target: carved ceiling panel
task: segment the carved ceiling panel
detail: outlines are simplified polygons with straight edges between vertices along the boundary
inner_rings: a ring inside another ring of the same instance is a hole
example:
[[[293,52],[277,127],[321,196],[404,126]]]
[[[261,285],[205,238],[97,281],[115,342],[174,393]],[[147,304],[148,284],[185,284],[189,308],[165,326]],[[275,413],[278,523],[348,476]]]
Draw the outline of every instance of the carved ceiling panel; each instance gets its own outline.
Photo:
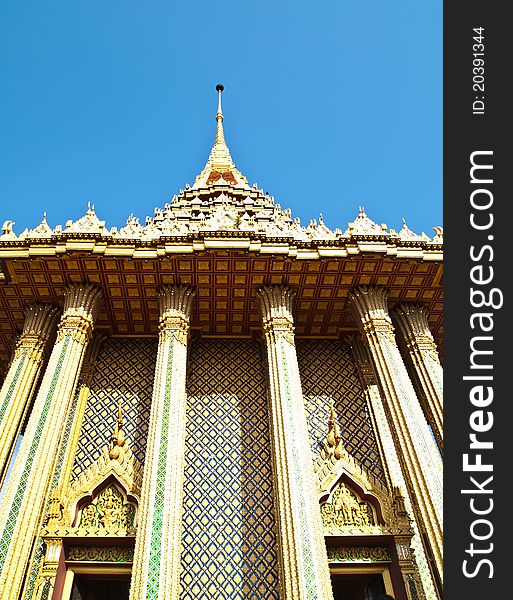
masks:
[[[430,325],[440,350],[443,332],[442,310],[443,304],[441,281],[442,267],[441,263],[416,260],[398,260],[374,255],[343,259],[297,260],[270,255],[265,256],[234,250],[211,250],[188,255],[167,256],[161,259],[129,259],[94,255],[83,252],[68,253],[59,258],[55,256],[5,261],[3,265],[8,281],[0,287],[0,361],[3,371],[9,362],[16,334],[22,330],[24,305],[36,301],[62,303],[64,287],[69,282],[87,281],[98,284],[104,291],[105,305],[98,318],[97,328],[113,336],[156,336],[158,324],[157,290],[161,285],[178,283],[196,285],[197,293],[191,325],[194,334],[211,337],[250,337],[259,331],[259,317],[255,301],[255,291],[265,284],[284,284],[296,289],[295,310],[296,332],[299,337],[327,337],[334,338],[357,329],[348,305],[348,292],[357,285],[378,285],[388,288],[390,309],[397,303],[412,301],[427,304]]]

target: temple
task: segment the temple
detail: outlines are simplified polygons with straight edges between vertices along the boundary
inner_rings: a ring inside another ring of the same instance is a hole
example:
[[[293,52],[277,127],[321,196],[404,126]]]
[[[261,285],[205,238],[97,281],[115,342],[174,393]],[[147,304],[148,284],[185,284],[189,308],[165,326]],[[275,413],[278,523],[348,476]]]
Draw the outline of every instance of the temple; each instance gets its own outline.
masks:
[[[240,600],[378,600],[387,594],[397,600],[435,600],[441,598],[442,574],[442,273],[443,229],[435,226],[433,237],[411,231],[405,221],[398,231],[372,221],[361,207],[347,228],[330,230],[319,215],[306,226],[238,170],[227,147],[223,125],[222,86],[218,85],[215,141],[203,171],[143,224],[131,214],[122,228],[107,227],[90,205],[82,218],[51,229],[44,214],[41,224],[17,234],[12,221],[5,219],[0,237],[0,408],[0,597],[4,600]]]

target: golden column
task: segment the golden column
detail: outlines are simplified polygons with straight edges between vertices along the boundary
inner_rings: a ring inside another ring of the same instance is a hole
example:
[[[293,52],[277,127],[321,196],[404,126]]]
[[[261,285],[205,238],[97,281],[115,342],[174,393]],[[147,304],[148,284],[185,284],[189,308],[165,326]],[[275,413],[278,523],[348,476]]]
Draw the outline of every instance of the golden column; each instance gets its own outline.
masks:
[[[271,286],[260,289],[257,295],[260,306],[266,347],[270,405],[272,450],[275,478],[275,492],[280,556],[282,600],[328,600],[333,598],[328,562],[319,507],[314,480],[313,462],[308,439],[307,425],[294,338],[292,307],[293,291],[283,286]]]
[[[416,304],[403,304],[395,308],[394,312],[399,329],[405,341],[407,350],[409,354],[419,381],[424,402],[423,407],[439,446],[443,450],[443,371],[439,358],[436,345],[428,323],[426,307]]]
[[[63,433],[61,439],[59,451],[47,495],[46,514],[41,515],[45,522],[43,527],[48,528],[51,522],[53,527],[58,527],[57,523],[62,517],[62,497],[67,493],[70,482],[72,470],[90,390],[90,386],[96,369],[96,359],[101,345],[105,337],[102,333],[94,332],[88,344],[84,355],[76,392],[73,398],[67,423],[63,425]],[[39,537],[34,547],[29,565],[29,572],[23,587],[23,598],[30,598],[37,600],[45,597],[50,598],[53,591],[56,576],[62,550],[62,539],[58,537],[51,539],[47,537],[44,542]]]
[[[89,284],[72,284],[65,290],[64,309],[58,329],[57,337],[31,413],[25,434],[2,500],[0,511],[0,595],[3,600],[18,600],[21,587],[34,540],[37,535],[48,487],[52,476],[64,425],[67,421],[86,346],[91,336],[100,303],[101,291]]]
[[[22,333],[16,345],[14,356],[0,393],[0,486],[5,476],[9,462],[24,420],[40,374],[44,360],[45,350],[54,331],[58,309],[53,305],[36,303],[25,307],[25,319]]]
[[[416,516],[432,550],[440,578],[443,572],[442,553],[443,500],[442,467],[441,456],[426,420],[396,343],[393,325],[388,312],[387,301],[387,293],[385,289],[362,286],[350,293],[350,299],[362,333],[368,344],[385,403],[398,454],[402,457],[403,477],[409,482],[416,509]]]
[[[425,597],[430,600],[438,597],[429,565],[429,561],[424,548],[418,524],[414,517],[415,516],[411,495],[402,472],[401,463],[394,444],[392,432],[387,418],[366,344],[357,336],[350,336],[350,342],[353,355],[360,377],[366,398],[369,412],[374,427],[387,482],[389,489],[399,488],[400,492],[404,499],[405,506],[409,514],[414,535],[411,540],[411,546],[414,551],[420,579],[420,583]],[[409,580],[405,581],[405,586],[411,590],[412,585],[417,588],[419,583],[414,576],[413,581]],[[397,547],[398,556],[404,554],[408,549]],[[422,597],[421,592],[417,589],[417,595]]]
[[[130,600],[170,600],[179,598],[182,513],[186,419],[186,381],[187,349],[190,315],[194,293],[193,288],[186,286],[166,286],[159,292],[160,322],[159,342],[142,489],[130,590]]]

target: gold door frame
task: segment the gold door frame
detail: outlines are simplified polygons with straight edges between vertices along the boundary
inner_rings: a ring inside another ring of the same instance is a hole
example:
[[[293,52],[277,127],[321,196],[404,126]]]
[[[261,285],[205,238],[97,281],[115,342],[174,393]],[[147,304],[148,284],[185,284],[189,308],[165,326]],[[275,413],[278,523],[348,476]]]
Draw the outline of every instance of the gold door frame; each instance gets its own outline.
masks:
[[[386,593],[394,597],[395,597],[395,593],[392,581],[388,564],[377,565],[355,564],[329,563],[330,575],[345,575],[354,574],[358,575],[365,574],[375,574],[382,575]]]
[[[117,563],[103,564],[83,562],[83,563],[78,562],[76,563],[67,565],[66,575],[61,597],[61,600],[70,600],[74,581],[76,574],[99,575],[115,575],[126,574],[131,575],[132,569],[132,564],[122,563]]]

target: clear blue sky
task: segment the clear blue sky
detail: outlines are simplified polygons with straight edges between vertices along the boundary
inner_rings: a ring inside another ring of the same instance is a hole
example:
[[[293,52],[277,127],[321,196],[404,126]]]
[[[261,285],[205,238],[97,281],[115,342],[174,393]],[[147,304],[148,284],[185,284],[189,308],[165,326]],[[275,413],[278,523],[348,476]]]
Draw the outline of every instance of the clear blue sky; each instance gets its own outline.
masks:
[[[251,183],[256,182],[306,224],[321,211],[328,226],[345,228],[362,204],[371,218],[399,229],[403,215],[412,229],[433,235],[431,227],[442,223],[442,0],[334,0],[319,2],[264,0],[260,2],[154,1],[3,0],[0,4],[0,221],[14,219],[16,233],[38,224],[45,209],[51,227],[83,215],[90,200],[107,226],[122,226],[131,212],[143,219],[194,179],[205,163],[214,138],[217,82],[224,83],[225,136],[236,164]]]

